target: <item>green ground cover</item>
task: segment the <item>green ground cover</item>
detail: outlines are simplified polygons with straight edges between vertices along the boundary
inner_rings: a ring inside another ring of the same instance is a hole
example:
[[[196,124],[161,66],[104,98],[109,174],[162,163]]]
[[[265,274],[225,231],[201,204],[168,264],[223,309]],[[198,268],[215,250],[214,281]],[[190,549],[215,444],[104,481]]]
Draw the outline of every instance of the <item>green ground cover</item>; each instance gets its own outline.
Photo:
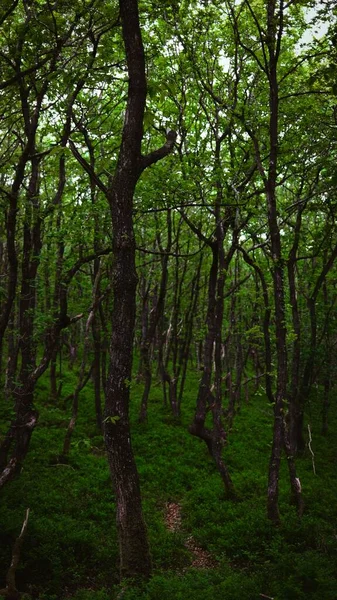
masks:
[[[300,522],[289,500],[287,465],[283,465],[280,491],[281,527],[274,529],[265,515],[267,474],[272,435],[272,411],[264,397],[258,395],[242,406],[229,435],[225,455],[238,495],[236,502],[225,499],[223,487],[203,443],[190,435],[187,430],[192,415],[197,388],[197,380],[191,376],[185,392],[181,423],[175,422],[163,406],[161,386],[153,386],[147,424],[138,424],[137,419],[142,385],[132,385],[132,427],[135,453],[141,480],[145,517],[148,524],[155,576],[143,588],[118,585],[117,550],[113,494],[102,442],[95,425],[92,388],[88,385],[81,395],[79,418],[74,434],[68,464],[57,463],[71,407],[51,405],[48,400],[48,379],[42,380],[38,388],[39,424],[32,438],[30,450],[21,475],[4,489],[0,501],[0,589],[4,586],[14,541],[20,530],[26,508],[32,509],[17,574],[17,586],[31,598],[43,600],[111,600],[122,597],[126,600],[258,600],[262,594],[278,600],[335,600],[337,596],[336,439],[337,422],[331,419],[329,436],[321,437],[319,407],[311,407],[310,414],[317,475],[313,474],[311,455],[308,450],[297,462],[305,500],[305,514]],[[191,534],[200,546],[212,553],[219,567],[207,570],[191,568],[191,555],[183,541]],[[182,530],[174,534],[167,530],[164,516],[166,502],[176,502],[182,505]],[[67,373],[63,389],[64,398],[74,388],[74,374]],[[2,423],[9,414],[1,414]]]

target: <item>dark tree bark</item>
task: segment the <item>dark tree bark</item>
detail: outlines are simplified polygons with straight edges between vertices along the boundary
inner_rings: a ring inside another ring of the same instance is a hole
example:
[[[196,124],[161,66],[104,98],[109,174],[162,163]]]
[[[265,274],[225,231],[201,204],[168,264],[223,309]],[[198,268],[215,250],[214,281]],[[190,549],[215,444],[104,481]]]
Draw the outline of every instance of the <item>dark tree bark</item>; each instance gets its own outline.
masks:
[[[332,386],[332,369],[331,371],[332,364],[331,329],[328,323],[325,336],[325,340],[327,355],[323,369],[323,382],[324,389],[322,411],[322,427],[321,432],[324,437],[328,434],[328,415],[330,404],[330,394]],[[325,313],[329,315],[329,296],[327,283],[325,278],[323,285],[323,292]]]
[[[196,273],[191,282],[191,294],[188,308],[185,315],[185,335],[181,347],[179,357],[179,364],[182,370],[180,380],[178,399],[179,412],[183,396],[187,370],[188,363],[190,356],[190,350],[193,333],[193,328],[195,317],[197,313],[200,287],[200,277],[203,259],[203,256],[201,252]]]
[[[269,89],[269,146],[268,167],[264,168],[259,142],[255,134],[246,123],[246,129],[255,147],[256,164],[264,185],[270,241],[272,264],[271,268],[274,296],[276,347],[277,368],[276,387],[274,398],[274,419],[272,451],[269,466],[267,500],[267,508],[268,516],[274,524],[278,524],[280,520],[278,504],[279,484],[279,479],[282,451],[284,450],[287,456],[291,456],[288,451],[289,447],[284,419],[284,410],[287,393],[288,380],[286,314],[285,308],[284,261],[282,255],[281,238],[278,220],[277,184],[279,147],[279,98],[278,65],[280,54],[284,23],[284,4],[281,2],[278,8],[275,0],[268,0],[266,7],[266,36],[265,39],[260,28],[258,32],[263,53],[263,62],[257,62],[267,77]],[[294,460],[289,470],[292,491],[295,497],[299,513],[302,511],[301,485],[296,475]],[[250,6],[249,11],[253,12]]]
[[[148,336],[150,309],[150,304],[156,301],[156,294],[157,288],[155,285],[151,292],[152,278],[152,268],[148,273],[140,271],[138,290],[141,302],[141,313],[139,318],[140,322],[139,328],[140,327],[139,345],[140,349]],[[145,381],[141,351],[140,353],[137,377],[136,376],[137,382]]]
[[[94,343],[94,358],[92,368],[92,377],[94,385],[95,408],[96,422],[98,430],[102,431],[103,427],[102,422],[102,411],[101,388],[101,333],[99,324],[99,320],[96,314],[93,319],[92,326],[92,332]]]
[[[139,577],[147,579],[151,572],[151,561],[145,525],[142,513],[140,489],[138,475],[131,445],[129,418],[129,389],[131,374],[135,317],[135,303],[137,280],[135,264],[135,242],[133,228],[133,197],[136,185],[143,169],[172,151],[175,135],[171,137],[165,148],[145,157],[141,156],[141,146],[146,95],[145,61],[138,14],[138,5],[136,0],[120,0],[120,11],[129,77],[128,97],[120,150],[116,172],[107,195],[111,211],[114,261],[113,274],[113,299],[112,332],[110,348],[110,364],[106,390],[106,397],[104,417],[104,434],[109,464],[117,500],[117,522],[120,552],[120,569],[121,577]]]
[[[272,350],[270,336],[270,332],[271,310],[267,283],[262,269],[249,255],[241,246],[240,250],[246,263],[254,269],[261,282],[264,305],[263,327],[265,359],[265,376],[266,394],[270,403],[274,403],[274,397],[272,389]],[[257,375],[259,378],[259,374],[257,371]]]
[[[168,277],[168,267],[169,253],[171,249],[172,239],[172,229],[171,214],[168,210],[167,217],[167,228],[168,238],[165,251],[161,245],[159,231],[157,237],[158,248],[162,253],[162,258],[161,262],[162,266],[158,297],[155,298],[155,303],[148,318],[147,326],[143,336],[140,350],[140,354],[144,379],[144,388],[141,402],[141,406],[139,418],[139,422],[144,422],[147,417],[147,413],[148,399],[151,387],[152,379],[151,352],[155,337],[156,330],[164,311]]]
[[[300,385],[298,400],[297,405],[297,410],[294,416],[293,429],[293,435],[294,445],[298,451],[303,451],[305,446],[303,429],[304,421],[304,412],[305,404],[309,396],[314,379],[316,355],[318,343],[317,342],[317,324],[316,303],[323,284],[327,275],[331,269],[337,257],[337,243],[331,251],[329,257],[325,259],[325,263],[317,279],[312,292],[307,300],[307,304],[309,312],[310,324],[310,336],[308,356],[304,366],[303,373]]]
[[[300,382],[301,334],[300,319],[297,299],[296,280],[296,264],[302,218],[302,214],[305,206],[303,205],[298,211],[296,220],[293,245],[290,251],[287,263],[290,302],[292,310],[292,321],[295,338],[293,342],[291,366],[291,376],[289,390],[289,441],[292,454],[295,455],[297,451],[297,438],[296,429],[297,417],[299,410],[299,386]]]
[[[222,411],[221,394],[219,387],[219,356],[215,357],[217,374],[215,386],[215,396],[212,391],[213,353],[216,345],[218,328],[221,320],[220,331],[220,337],[222,329],[223,295],[224,276],[218,277],[219,262],[218,243],[212,243],[212,262],[209,281],[207,318],[207,332],[204,343],[203,364],[203,371],[199,387],[195,413],[193,422],[190,427],[190,433],[204,440],[222,479],[228,496],[234,496],[234,487],[227,467],[222,457],[222,450],[226,440],[226,435],[221,420]],[[226,271],[235,249],[234,243],[224,262],[222,266],[222,275]],[[210,409],[213,422],[212,429],[205,427],[207,414]],[[220,237],[223,238],[223,232]]]
[[[17,590],[16,583],[16,573],[19,563],[21,552],[22,545],[26,534],[28,523],[30,509],[28,508],[26,512],[25,518],[22,526],[21,531],[18,537],[15,541],[14,546],[12,552],[12,556],[11,563],[8,570],[6,577],[6,588],[0,590],[0,595],[7,600],[20,600],[22,594]]]
[[[99,299],[100,293],[100,278],[101,260],[99,257],[94,260],[93,270],[94,304],[92,311],[92,333],[94,344],[94,357],[92,365],[92,377],[94,385],[94,395],[96,422],[99,430],[103,432],[101,393],[101,336],[100,321],[97,315],[96,309],[102,305]],[[90,160],[90,167],[94,173],[95,168],[95,154],[93,145],[88,132],[81,122],[76,122],[77,127],[82,133],[89,152]],[[96,209],[94,212],[94,248],[95,252],[99,251],[101,235],[101,227],[99,214]],[[92,175],[90,178],[90,193],[93,207],[97,201],[97,188],[95,179]]]
[[[95,365],[95,358],[88,372],[86,373],[87,360],[90,348],[90,333],[95,315],[101,299],[98,297],[101,274],[98,269],[93,288],[93,303],[86,323],[85,332],[83,352],[77,386],[72,396],[72,414],[70,419],[65,437],[61,456],[61,460],[67,459],[70,449],[72,435],[75,428],[78,415],[79,401],[79,395],[88,381]]]
[[[191,434],[196,436],[205,441],[210,454],[215,462],[218,471],[223,481],[228,496],[234,496],[234,487],[227,467],[222,456],[222,450],[226,440],[226,434],[222,422],[221,357],[223,312],[224,308],[224,289],[226,273],[236,249],[237,239],[237,231],[233,236],[232,244],[226,255],[223,247],[225,236],[231,222],[230,215],[227,219],[220,217],[221,201],[221,190],[218,190],[218,198],[215,208],[216,224],[215,240],[210,240],[204,237],[201,231],[183,214],[184,219],[199,238],[210,247],[212,254],[212,261],[209,274],[207,311],[206,322],[207,330],[203,347],[203,364],[201,380],[199,386],[194,419],[189,429]],[[208,410],[212,415],[212,429],[205,426]],[[215,364],[214,385],[215,395],[212,390],[213,356]]]
[[[232,296],[229,317],[229,326],[226,341],[222,346],[223,363],[227,370],[227,378],[228,386],[225,391],[228,392],[229,398],[228,409],[225,411],[228,427],[231,428],[235,414],[240,410],[240,405],[242,389],[242,379],[248,358],[249,354],[249,349],[244,348],[244,338],[241,333],[245,320],[241,304],[241,298],[236,293],[242,283],[246,281],[247,277],[240,281],[240,270],[239,253],[237,253],[235,262],[234,273],[234,280],[232,288],[225,296]],[[247,325],[247,331],[250,326]]]
[[[191,291],[190,302],[184,315],[181,307],[184,290],[189,258],[180,256],[180,248],[179,239],[182,221],[177,225],[174,257],[175,263],[173,282],[174,293],[169,322],[166,323],[166,333],[159,338],[160,347],[158,352],[159,370],[163,386],[165,405],[167,404],[167,397],[174,419],[180,420],[181,401],[183,392],[192,333],[194,313],[190,314],[193,305],[196,310],[198,299],[198,282],[200,275],[200,265],[197,272],[197,279],[193,278]],[[188,255],[189,249],[189,243],[186,250]]]
[[[277,68],[281,38],[277,38],[275,19],[276,19],[276,8],[274,0],[269,0],[267,8],[267,22],[269,41],[268,45],[269,57],[269,107],[270,111],[269,130],[270,154],[268,172],[265,182],[268,220],[273,264],[272,271],[274,294],[275,320],[276,330],[277,377],[275,398],[273,440],[272,450],[269,467],[267,507],[268,506],[268,517],[275,523],[279,523],[278,495],[279,489],[279,474],[283,444],[283,411],[287,388],[287,363],[286,328],[284,289],[284,268],[281,250],[281,240],[277,217],[276,181],[277,175],[278,141],[279,98],[278,87]]]
[[[269,518],[277,525],[280,519],[278,505],[279,477],[282,449],[284,448],[287,455],[288,443],[285,437],[284,404],[287,394],[288,368],[287,364],[286,325],[284,279],[284,262],[282,257],[280,232],[278,221],[276,189],[278,158],[279,101],[278,78],[277,70],[283,30],[283,4],[277,17],[275,0],[269,0],[267,7],[267,27],[268,41],[266,42],[269,56],[268,67],[270,117],[269,122],[269,145],[270,151],[267,177],[263,172],[266,195],[268,222],[271,244],[272,262],[273,260],[272,272],[274,296],[276,339],[277,373],[274,414],[273,442],[269,468],[267,506]],[[296,500],[299,513],[302,513],[302,504],[301,485],[296,475],[295,464],[292,459],[289,472],[292,490]],[[259,165],[261,161],[259,156]]]
[[[14,303],[12,310],[10,318],[8,323],[7,336],[7,353],[8,355],[6,369],[5,385],[4,388],[7,399],[9,399],[13,390],[15,386],[14,384],[17,368],[19,346],[17,338],[18,326],[16,314],[20,311],[18,309],[17,311]]]
[[[106,187],[91,166],[80,154],[72,142],[71,148],[76,158],[105,195],[110,206],[114,257],[112,280],[113,302],[109,371],[105,391],[104,436],[111,476],[116,496],[121,577],[149,578],[151,571],[151,561],[141,503],[139,480],[131,443],[129,417],[129,401],[136,305],[137,274],[135,264],[135,243],[133,227],[133,199],[135,188],[143,170],[163,158],[172,151],[176,137],[173,131],[168,132],[166,143],[160,148],[145,156],[141,155],[141,144],[143,136],[143,122],[147,90],[145,72],[145,59],[140,27],[137,0],[119,0],[120,13],[129,79],[127,103],[117,164],[114,175]]]

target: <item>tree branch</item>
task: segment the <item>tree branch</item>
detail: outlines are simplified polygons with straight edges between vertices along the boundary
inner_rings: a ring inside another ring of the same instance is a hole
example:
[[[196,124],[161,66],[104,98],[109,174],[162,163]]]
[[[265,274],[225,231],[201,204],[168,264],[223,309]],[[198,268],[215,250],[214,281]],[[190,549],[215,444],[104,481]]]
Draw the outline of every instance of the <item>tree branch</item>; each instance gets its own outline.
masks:
[[[77,149],[73,141],[69,139],[69,145],[72,152],[74,156],[79,163],[88,174],[91,180],[94,181],[98,188],[107,196],[108,189],[95,172],[91,166],[87,161],[80,153]]]
[[[177,137],[177,133],[173,130],[169,130],[166,135],[166,141],[164,145],[158,149],[146,155],[141,157],[141,169],[142,171],[151,165],[157,162],[172,152],[174,147],[175,142]]]

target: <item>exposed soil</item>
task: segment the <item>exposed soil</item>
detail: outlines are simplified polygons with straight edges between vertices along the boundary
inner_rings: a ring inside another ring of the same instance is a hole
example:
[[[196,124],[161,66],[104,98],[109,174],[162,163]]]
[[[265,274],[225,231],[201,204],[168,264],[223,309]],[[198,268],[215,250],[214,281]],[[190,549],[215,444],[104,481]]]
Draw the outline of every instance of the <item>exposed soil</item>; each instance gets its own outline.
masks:
[[[185,540],[184,545],[191,553],[193,557],[191,564],[192,567],[203,569],[209,569],[217,567],[217,562],[208,551],[200,547],[192,535],[188,535]],[[168,502],[165,507],[165,520],[168,531],[174,532],[183,531],[182,525],[181,506],[180,504],[172,502]]]

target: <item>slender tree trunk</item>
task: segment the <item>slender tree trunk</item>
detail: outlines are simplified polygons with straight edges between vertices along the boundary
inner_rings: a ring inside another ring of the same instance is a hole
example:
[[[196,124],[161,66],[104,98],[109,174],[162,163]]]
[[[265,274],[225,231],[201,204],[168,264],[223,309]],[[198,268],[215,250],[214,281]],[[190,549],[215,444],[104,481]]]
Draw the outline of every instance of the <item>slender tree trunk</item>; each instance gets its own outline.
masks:
[[[273,442],[269,467],[268,488],[268,498],[267,502],[269,518],[276,524],[280,521],[278,504],[279,482],[279,475],[282,451],[284,443],[283,430],[283,415],[284,401],[286,397],[287,379],[286,323],[284,293],[284,272],[281,251],[281,241],[277,220],[276,183],[277,169],[278,123],[278,102],[277,61],[274,53],[274,49],[270,49],[270,69],[269,73],[270,81],[270,154],[268,178],[266,182],[266,190],[269,230],[271,239],[271,243],[273,264],[272,271],[274,294],[276,334],[277,374],[274,415]],[[268,21],[271,34],[275,37],[273,20],[275,16],[271,7],[274,1],[270,0],[268,6],[268,11],[272,10],[272,15],[268,13]]]
[[[250,265],[255,271],[261,282],[265,311],[264,309],[263,326],[264,343],[265,363],[265,368],[266,376],[265,374],[266,394],[271,405],[274,401],[274,396],[272,388],[272,377],[271,373],[272,369],[272,349],[270,337],[270,332],[271,310],[267,284],[262,270],[241,246],[240,250],[246,263]],[[256,365],[257,381],[259,377],[259,359],[257,350],[254,350],[254,360]]]
[[[293,245],[290,252],[287,264],[290,300],[292,311],[292,320],[294,336],[291,365],[291,376],[289,394],[289,441],[292,454],[296,456],[297,450],[297,441],[298,437],[296,431],[299,409],[300,363],[301,354],[300,350],[301,344],[301,334],[300,319],[297,299],[296,280],[296,263],[302,217],[304,206],[298,211],[295,228]]]
[[[29,448],[30,438],[37,421],[38,415],[33,403],[34,386],[29,383],[30,375],[35,366],[36,350],[34,339],[34,319],[36,300],[36,278],[42,244],[41,235],[41,223],[40,210],[38,197],[39,161],[35,157],[32,161],[32,170],[28,187],[24,226],[24,233],[21,287],[19,313],[19,348],[21,359],[18,381],[13,390],[13,396],[15,404],[15,418],[12,423],[2,448],[1,462],[5,465],[8,461],[8,453],[13,442],[14,444],[9,472],[5,468],[1,478],[1,485],[7,482],[8,475],[12,476],[20,470]]]
[[[276,5],[274,0],[269,0],[267,7],[267,24],[269,61],[268,68],[270,117],[269,122],[269,132],[270,152],[267,178],[263,172],[266,194],[268,221],[271,242],[272,262],[272,273],[274,293],[276,336],[277,374],[274,415],[273,443],[269,467],[268,485],[267,508],[269,518],[277,525],[280,520],[278,504],[279,484],[279,476],[282,450],[287,451],[288,444],[285,438],[284,407],[284,402],[287,396],[287,385],[288,379],[287,360],[285,298],[284,285],[284,266],[281,248],[281,239],[277,216],[276,182],[277,178],[279,99],[277,69],[281,43],[283,23],[283,6],[278,17],[278,29],[277,25]],[[299,513],[302,509],[301,484],[292,487],[296,499]],[[291,482],[296,479],[295,464],[292,462]],[[261,160],[259,156],[259,161],[261,166]]]
[[[13,390],[15,386],[14,383],[16,375],[18,358],[19,346],[17,339],[16,340],[18,329],[18,324],[16,324],[16,310],[15,303],[12,308],[12,312],[8,323],[7,338],[7,345],[8,355],[6,369],[6,373],[5,384],[4,388],[6,397],[9,399]],[[17,313],[20,311],[18,309]]]
[[[72,435],[74,431],[76,424],[78,415],[79,401],[79,395],[89,380],[92,372],[92,367],[90,368],[88,373],[85,373],[86,357],[83,357],[80,370],[79,380],[74,393],[70,395],[66,400],[65,398],[65,404],[68,399],[72,399],[72,412],[71,417],[69,422],[64,440],[62,452],[60,456],[60,461],[67,461],[70,449]]]
[[[330,370],[331,366],[331,362],[329,359],[326,366],[326,372],[324,378],[324,391],[323,395],[322,418],[322,428],[321,432],[323,436],[327,436],[328,432],[328,416],[330,405],[330,401],[331,379],[331,372]]]
[[[331,336],[331,329],[328,322],[325,337],[326,344],[327,356],[323,369],[324,387],[323,397],[322,414],[322,427],[321,432],[323,436],[327,436],[328,432],[328,415],[330,404],[330,395],[332,375],[331,374],[332,359]],[[330,314],[329,313],[329,303],[328,288],[327,283],[325,278],[323,285],[323,290],[324,306],[326,315]]]
[[[190,359],[190,350],[193,332],[193,328],[195,317],[197,313],[200,287],[200,276],[203,259],[203,256],[201,252],[196,274],[192,280],[191,289],[191,293],[189,306],[185,318],[185,337],[180,352],[179,362],[182,367],[182,372],[180,380],[179,391],[178,395],[179,413],[183,396],[189,357]]]
[[[95,407],[95,411],[97,428],[102,432],[102,412],[101,389],[101,334],[99,326],[99,320],[95,314],[92,325],[92,329],[94,342],[94,357],[92,369],[92,375],[94,386]]]
[[[53,354],[52,358],[50,362],[50,370],[49,374],[50,384],[50,390],[51,400],[56,401],[58,397],[57,371],[57,362],[58,350],[60,350],[56,347]]]
[[[159,293],[148,319],[148,325],[146,329],[146,336],[142,339],[141,352],[141,358],[143,367],[144,383],[144,387],[141,404],[141,408],[139,418],[139,422],[144,422],[147,417],[147,413],[148,399],[151,387],[152,379],[151,354],[155,338],[156,330],[164,311],[168,277],[168,261],[172,243],[172,232],[171,211],[167,212],[167,230],[168,238],[165,250],[161,245],[159,232],[157,232],[157,237],[158,247],[162,254],[162,265],[161,278],[159,288]]]
[[[203,366],[203,371],[199,388],[194,419],[189,429],[191,434],[204,440],[213,459],[224,484],[228,496],[235,496],[234,487],[227,467],[222,457],[222,452],[226,439],[226,435],[221,422],[222,411],[221,396],[219,389],[219,371],[217,374],[215,387],[216,397],[212,393],[211,388],[213,361],[213,352],[219,327],[221,336],[222,326],[222,316],[224,275],[234,252],[234,245],[226,257],[225,262],[222,266],[220,281],[218,277],[219,256],[218,243],[212,243],[212,262],[209,281],[207,322],[207,332],[204,343]],[[212,429],[206,428],[205,423],[208,410],[211,410],[213,423]],[[221,239],[223,244],[223,233],[221,233]],[[219,362],[219,355],[215,361]]]

